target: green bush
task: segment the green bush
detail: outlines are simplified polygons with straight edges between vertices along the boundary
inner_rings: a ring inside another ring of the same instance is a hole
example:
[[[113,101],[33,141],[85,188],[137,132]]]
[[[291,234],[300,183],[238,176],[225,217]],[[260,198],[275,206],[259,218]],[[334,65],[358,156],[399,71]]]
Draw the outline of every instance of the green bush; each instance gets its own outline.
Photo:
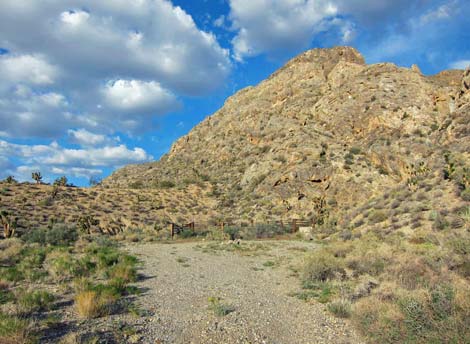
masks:
[[[208,302],[209,300],[209,309],[213,311],[216,316],[221,317],[229,314],[233,312],[235,309],[231,306],[223,303],[221,298],[217,297],[209,297]]]
[[[386,212],[385,211],[375,210],[369,214],[368,218],[370,222],[370,223],[375,224],[385,221],[388,217]]]
[[[342,261],[334,256],[334,255],[327,250],[323,249],[313,253],[307,257],[303,267],[302,274],[302,279],[304,283],[309,281],[314,282],[323,282],[328,280],[335,279],[339,275],[344,275],[344,265]]]
[[[198,233],[191,229],[187,228],[183,229],[178,233],[178,235],[179,237],[183,239],[193,238],[194,237],[198,236]]]
[[[22,239],[27,243],[37,243],[42,245],[61,246],[68,246],[74,243],[78,238],[78,234],[76,229],[62,224],[61,225],[57,225],[50,229],[48,228],[41,228],[31,231],[23,236]]]
[[[33,343],[34,339],[29,329],[30,325],[27,320],[5,314],[0,312],[0,343],[12,344],[15,343]]]
[[[257,238],[271,238],[277,235],[282,235],[287,233],[288,231],[279,225],[275,224],[256,224],[254,228],[255,234]]]
[[[20,292],[17,298],[17,302],[19,309],[20,313],[25,314],[29,314],[33,312],[36,312],[50,309],[55,297],[51,294],[45,291],[34,291],[30,292]]]
[[[224,227],[224,233],[225,233],[230,236],[230,240],[234,240],[238,238],[239,238],[240,230],[241,230],[240,227],[234,226],[226,226],[228,227]]]
[[[171,181],[162,181],[158,183],[158,186],[161,188],[171,188],[175,187],[175,183]]]
[[[341,318],[349,318],[351,315],[352,310],[351,303],[351,302],[345,299],[340,299],[332,302],[327,305],[328,310],[333,314],[338,317]]]

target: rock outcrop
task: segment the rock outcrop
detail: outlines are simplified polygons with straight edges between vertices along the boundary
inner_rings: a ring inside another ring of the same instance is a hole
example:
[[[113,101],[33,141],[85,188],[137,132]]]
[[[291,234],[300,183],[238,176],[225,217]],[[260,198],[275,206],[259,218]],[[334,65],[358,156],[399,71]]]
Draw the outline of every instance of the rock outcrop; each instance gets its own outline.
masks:
[[[409,69],[386,63],[367,65],[359,52],[350,47],[337,47],[330,49],[314,49],[298,56],[257,86],[244,89],[229,98],[221,109],[207,118],[174,144],[169,153],[156,162],[143,165],[132,165],[119,170],[104,181],[104,186],[126,188],[133,184],[156,188],[174,184],[181,187],[194,183],[204,185],[208,195],[214,199],[211,211],[220,214],[221,218],[254,219],[309,217],[320,220],[333,212],[340,213],[374,196],[384,192],[398,183],[406,183],[420,174],[439,169],[444,163],[444,151],[464,152],[469,146],[470,71],[445,71],[434,76],[424,76],[417,66]]]

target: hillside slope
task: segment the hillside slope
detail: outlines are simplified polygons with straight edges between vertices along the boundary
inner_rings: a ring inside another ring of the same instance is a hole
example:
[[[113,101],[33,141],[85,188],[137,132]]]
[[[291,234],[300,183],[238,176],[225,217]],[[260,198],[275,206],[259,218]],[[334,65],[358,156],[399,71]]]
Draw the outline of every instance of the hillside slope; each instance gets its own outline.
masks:
[[[469,77],[463,78],[463,71],[446,71],[431,77],[424,76],[415,65],[412,69],[401,68],[389,63],[366,65],[360,53],[350,47],[337,47],[330,49],[315,49],[301,54],[256,87],[248,87],[229,98],[221,109],[198,125],[187,135],[178,140],[160,161],[141,165],[131,165],[117,171],[104,181],[104,187],[119,187],[158,188],[196,183],[206,188],[206,196],[216,200],[215,211],[224,219],[260,221],[283,218],[311,218],[320,224],[333,212],[338,219],[352,208],[403,184],[413,189],[417,176],[441,177],[450,156],[468,166],[469,156]]]

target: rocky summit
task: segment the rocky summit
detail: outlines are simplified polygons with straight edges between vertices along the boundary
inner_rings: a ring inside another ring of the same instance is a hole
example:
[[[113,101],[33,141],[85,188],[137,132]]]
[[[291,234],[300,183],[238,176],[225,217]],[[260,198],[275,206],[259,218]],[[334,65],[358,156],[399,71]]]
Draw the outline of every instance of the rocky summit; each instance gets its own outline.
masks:
[[[183,189],[195,184],[202,188],[198,206],[188,209],[187,218],[203,217],[207,214],[216,214],[222,219],[235,222],[301,218],[317,222],[351,220],[351,211],[400,187],[414,191],[426,182],[446,183],[453,175],[459,181],[449,186],[448,195],[450,204],[461,202],[467,195],[470,142],[470,73],[459,70],[448,70],[432,76],[423,75],[416,65],[409,69],[389,63],[368,64],[356,49],[348,47],[336,47],[329,49],[314,49],[299,55],[258,85],[243,89],[228,99],[220,110],[207,118],[174,144],[169,152],[156,162],[127,166],[115,172],[102,183],[105,188],[169,189],[173,188]]]

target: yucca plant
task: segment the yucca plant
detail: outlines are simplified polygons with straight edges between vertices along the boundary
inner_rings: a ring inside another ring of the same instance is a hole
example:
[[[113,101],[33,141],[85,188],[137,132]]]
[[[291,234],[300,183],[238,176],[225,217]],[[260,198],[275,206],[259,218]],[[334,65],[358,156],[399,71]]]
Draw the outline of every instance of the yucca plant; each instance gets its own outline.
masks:
[[[9,238],[13,236],[15,232],[17,225],[18,218],[16,217],[11,216],[7,211],[1,211],[0,214],[0,220],[3,227],[4,232],[4,236],[5,238]]]
[[[40,184],[42,182],[42,178],[43,178],[40,172],[33,172],[32,175],[32,179],[36,181],[37,184]]]

